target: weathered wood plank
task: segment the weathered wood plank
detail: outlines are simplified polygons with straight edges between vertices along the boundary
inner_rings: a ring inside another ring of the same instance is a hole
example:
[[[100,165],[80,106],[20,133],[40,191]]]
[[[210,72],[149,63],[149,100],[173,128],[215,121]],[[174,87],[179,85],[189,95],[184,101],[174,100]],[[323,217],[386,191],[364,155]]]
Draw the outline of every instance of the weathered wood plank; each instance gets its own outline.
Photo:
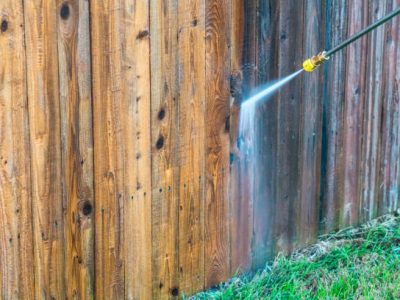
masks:
[[[25,26],[23,5],[21,1],[6,0],[0,2],[0,56],[1,60],[0,67],[0,279],[0,299],[33,299],[35,290],[33,273],[34,268],[32,229],[32,209],[30,163],[29,128],[26,83],[26,60],[24,42],[24,34]]]
[[[325,89],[323,99],[322,149],[321,158],[321,174],[322,178],[320,218],[321,226],[321,230],[329,232],[338,228],[343,201],[343,179],[344,167],[342,158],[343,154],[344,110],[345,96],[345,79],[347,51],[340,51],[327,63],[328,69],[325,74]],[[329,49],[337,45],[347,38],[347,17],[348,13],[346,0],[333,0],[327,2],[325,19],[327,31],[326,34],[326,48]]]
[[[206,156],[205,219],[204,229],[205,248],[204,252],[205,260],[205,286],[212,286],[228,278],[230,269],[229,244],[228,201],[229,163],[229,133],[226,126],[229,113],[229,103],[230,53],[229,48],[230,38],[231,2],[226,0],[219,1],[213,0],[206,0],[206,52],[206,117],[205,121],[206,127]]]
[[[299,175],[299,164],[297,151],[300,145],[299,132],[300,122],[299,117],[300,111],[302,90],[301,77],[299,77],[281,89],[279,93],[278,111],[277,138],[277,179],[276,234],[276,250],[286,253],[292,249],[292,244],[295,232],[295,223],[293,221],[298,211],[299,197],[298,193]],[[295,3],[285,0],[280,1],[279,24],[279,79],[287,76],[293,72],[298,70],[304,57],[302,49],[302,42],[303,32],[291,33],[294,28],[303,28],[303,3],[300,1]],[[291,6],[290,11],[284,8]]]
[[[251,197],[249,187],[249,177],[246,173],[250,171],[246,166],[245,158],[239,147],[240,142],[239,121],[240,108],[244,95],[243,81],[245,78],[247,84],[248,69],[243,68],[244,65],[250,65],[244,59],[254,59],[254,55],[246,55],[246,51],[245,47],[252,47],[244,42],[248,36],[243,33],[255,30],[254,23],[250,21],[254,17],[255,9],[249,9],[249,5],[253,7],[248,1],[232,1],[231,28],[231,79],[230,77],[231,102],[229,123],[230,133],[230,159],[229,192],[230,250],[231,275],[240,270],[247,270],[251,264],[251,246],[252,230],[253,226],[252,217]],[[252,43],[254,49],[255,45]]]
[[[62,182],[61,162],[60,113],[57,41],[57,9],[55,1],[34,1],[24,1],[26,37],[27,71],[27,87],[29,107],[32,187],[34,256],[35,298],[41,299],[54,298],[64,298],[66,290],[64,275],[65,268],[64,257],[65,247],[63,233]]]
[[[392,144],[393,152],[392,161],[394,166],[392,170],[392,190],[393,204],[395,209],[400,208],[400,146],[399,148],[400,142],[400,47],[397,47],[397,52],[395,60],[396,69],[395,71],[394,80],[396,83],[393,94],[394,100],[395,105],[393,111],[393,137]],[[394,28],[396,35],[396,40],[393,42],[399,46],[400,40],[400,22],[397,17],[396,23],[393,23]],[[394,7],[400,7],[400,0],[394,0]]]
[[[245,119],[247,111],[242,111],[242,107],[239,117],[239,124],[240,130],[238,140],[234,145],[238,148],[239,153],[236,162],[238,166],[239,178],[238,176],[239,184],[238,204],[234,206],[230,198],[232,210],[231,215],[239,221],[236,228],[232,232],[232,242],[237,242],[231,247],[232,251],[231,256],[233,258],[242,255],[242,266],[238,266],[232,265],[233,268],[251,266],[255,254],[253,247],[255,243],[254,230],[254,203],[258,198],[255,193],[255,173],[257,169],[254,157],[256,154],[254,133],[252,130],[256,124],[255,115],[253,119]],[[242,9],[243,18],[242,25],[243,43],[234,47],[241,46],[242,53],[241,70],[239,80],[242,85],[240,95],[244,99],[240,99],[239,105],[246,101],[249,96],[254,94],[254,90],[257,85],[257,50],[258,32],[257,28],[258,20],[257,15],[258,1],[244,1]],[[233,19],[237,16],[232,15],[232,30],[236,30],[233,26],[238,26]],[[250,107],[246,109],[253,110],[254,107]],[[241,253],[235,253],[239,249]],[[231,259],[231,264],[235,263]]]
[[[299,175],[299,193],[297,218],[295,224],[296,247],[310,243],[317,237],[319,225],[319,211],[320,185],[321,138],[322,114],[321,99],[323,95],[323,82],[324,68],[321,68],[312,74],[304,74],[303,81],[303,91],[300,112],[300,116]],[[318,53],[323,50],[324,44],[325,29],[323,17],[325,8],[320,1],[312,1],[304,2],[303,49],[304,57],[310,57]]]
[[[344,195],[341,216],[341,224],[345,226],[359,223],[360,179],[360,156],[362,139],[362,120],[364,116],[366,51],[366,36],[362,39],[348,46],[348,54],[346,64],[345,106],[344,117],[344,158],[344,175]],[[347,35],[350,36],[362,29],[367,25],[367,5],[363,6],[361,1],[352,1],[348,7],[349,11],[348,18],[348,31]]]
[[[89,11],[88,2],[76,1],[65,2],[58,0],[57,5],[59,19],[58,24],[58,50],[60,91],[62,152],[63,192],[65,252],[65,276],[67,283],[66,297],[70,299],[76,298],[81,299],[92,299],[94,291],[94,233],[93,210],[94,193],[93,182],[93,151],[91,93]]]
[[[267,260],[273,256],[275,251],[274,226],[276,220],[275,215],[277,191],[277,129],[278,93],[268,97],[265,102],[258,104],[256,111],[256,119],[255,140],[257,144],[257,148],[253,150],[255,157],[255,169],[253,195],[254,195],[253,214],[253,218],[252,263],[253,268],[262,268]],[[257,17],[257,29],[256,78],[256,84],[262,87],[279,78],[279,69],[275,67],[279,59],[279,43],[274,41],[279,41],[279,4],[275,1],[259,1]]]
[[[363,122],[363,139],[361,163],[361,178],[360,221],[365,222],[377,216],[377,207],[378,195],[377,178],[379,175],[378,161],[379,139],[379,129],[381,117],[382,100],[382,80],[384,63],[385,25],[378,28],[371,33],[368,42],[368,59],[366,67],[366,87],[365,116]],[[377,0],[372,2],[369,8],[369,24],[383,17],[386,13],[386,1]]]
[[[151,96],[152,176],[152,257],[152,299],[160,299],[171,298],[179,295],[179,254],[178,250],[179,204],[179,170],[181,157],[185,155],[185,149],[179,145],[179,95],[177,82],[179,73],[177,52],[178,42],[178,0],[159,1],[153,0],[150,2],[151,50],[151,79],[152,85]]]
[[[396,78],[396,69],[397,67],[395,63],[385,64],[383,79],[384,78],[383,92],[382,117],[380,131],[381,138],[380,143],[380,172],[378,181],[380,201],[378,210],[380,215],[394,210],[398,204],[399,192],[398,194],[397,163],[395,160],[398,155],[398,146],[394,146],[397,137],[398,121],[399,120],[396,102],[399,98],[398,83],[391,78]],[[399,29],[397,18],[385,25],[386,29],[385,40],[385,50],[384,57],[390,57],[397,60],[397,50],[396,41],[398,41]],[[387,11],[392,11],[394,7],[398,7],[398,1],[387,1]]]

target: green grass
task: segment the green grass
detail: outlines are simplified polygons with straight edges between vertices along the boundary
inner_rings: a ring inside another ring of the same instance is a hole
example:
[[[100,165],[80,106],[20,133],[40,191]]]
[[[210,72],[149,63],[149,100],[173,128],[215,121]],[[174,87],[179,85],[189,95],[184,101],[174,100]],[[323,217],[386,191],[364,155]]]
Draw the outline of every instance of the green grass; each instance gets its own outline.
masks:
[[[267,266],[265,270],[254,275],[244,275],[235,278],[215,289],[191,297],[191,299],[400,299],[400,218],[398,214],[384,216],[358,228],[349,228],[334,234],[322,236],[317,244],[298,251],[289,257],[278,256],[273,263]]]

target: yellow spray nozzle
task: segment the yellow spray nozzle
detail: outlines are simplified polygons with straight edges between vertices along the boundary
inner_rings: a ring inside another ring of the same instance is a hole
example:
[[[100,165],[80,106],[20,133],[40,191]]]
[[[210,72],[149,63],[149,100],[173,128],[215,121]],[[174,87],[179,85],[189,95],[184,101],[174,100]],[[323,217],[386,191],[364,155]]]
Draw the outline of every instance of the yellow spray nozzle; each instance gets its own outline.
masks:
[[[303,69],[307,72],[311,72],[315,70],[316,68],[330,58],[326,56],[326,52],[324,51],[308,59],[303,62]]]

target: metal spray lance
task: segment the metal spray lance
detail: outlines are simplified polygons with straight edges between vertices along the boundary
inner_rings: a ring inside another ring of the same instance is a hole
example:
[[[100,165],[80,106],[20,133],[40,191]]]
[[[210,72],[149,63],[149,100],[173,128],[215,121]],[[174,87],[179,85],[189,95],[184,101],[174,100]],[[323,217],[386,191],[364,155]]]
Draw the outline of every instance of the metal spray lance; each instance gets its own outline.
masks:
[[[394,17],[400,14],[400,7],[394,11],[381,19],[370,25],[363,30],[352,36],[343,42],[332,49],[327,51],[324,51],[308,59],[303,62],[303,69],[308,72],[314,71],[318,66],[322,64],[329,59],[332,55],[341,50],[350,44],[366,34],[370,32]]]

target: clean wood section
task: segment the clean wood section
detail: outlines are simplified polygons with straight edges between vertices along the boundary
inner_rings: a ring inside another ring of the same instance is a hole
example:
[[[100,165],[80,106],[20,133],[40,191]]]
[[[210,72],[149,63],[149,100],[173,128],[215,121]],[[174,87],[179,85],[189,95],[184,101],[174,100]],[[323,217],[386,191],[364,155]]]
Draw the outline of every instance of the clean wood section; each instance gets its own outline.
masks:
[[[0,298],[9,299],[175,299],[215,285],[241,270],[258,269],[280,251],[287,253],[316,239],[319,234],[359,223],[399,208],[400,172],[400,109],[398,80],[400,75],[400,18],[396,18],[334,56],[314,73],[301,75],[257,107],[254,117],[255,132],[239,133],[240,105],[260,86],[298,70],[306,57],[330,48],[400,5],[399,0],[346,1],[229,0],[89,0],[28,0],[20,1],[2,0],[0,7]],[[251,149],[244,141],[251,134],[258,142],[257,149]]]
[[[96,203],[95,208],[96,232],[95,249],[96,299],[117,299],[125,297],[129,299],[151,298],[151,204],[150,107],[149,4],[141,1],[110,1],[91,1],[93,101],[94,121],[94,150]]]
[[[32,203],[30,165],[29,127],[26,82],[26,63],[24,41],[24,35],[25,25],[22,2],[12,0],[0,1],[0,56],[1,60],[0,67],[0,299],[33,299],[35,290],[34,285],[34,266],[32,228]]]
[[[178,82],[179,78],[178,55],[178,0],[161,1],[153,0],[150,2],[151,38],[151,82],[152,86],[151,97],[151,140],[152,172],[151,176],[152,206],[152,290],[153,299],[171,298],[179,295],[179,265],[178,240],[179,232],[179,172],[181,156],[186,154],[183,147],[180,147],[179,124],[179,99]]]
[[[121,33],[123,7],[121,7],[120,1],[91,1],[90,5],[91,11],[91,28],[93,103],[93,124],[95,179],[95,262],[95,298],[100,299],[119,299],[124,297],[124,259],[123,255],[124,249],[124,225],[123,221],[126,196],[124,192],[123,172],[125,163],[124,158],[124,151],[125,147],[123,130],[124,114],[130,113],[124,109],[127,99],[123,99],[123,84],[122,45],[123,32]],[[128,141],[137,137],[133,134]]]
[[[179,70],[178,79],[179,127],[180,146],[185,154],[180,157],[179,184],[179,227],[178,242],[179,264],[179,289],[185,293],[192,293],[204,287],[204,220],[205,215],[204,211],[205,183],[207,179],[205,175],[206,162],[205,157],[206,150],[204,146],[206,141],[205,118],[206,101],[205,96],[205,87],[209,84],[206,80],[205,55],[205,0],[193,0],[191,1],[181,1],[178,7],[178,66]]]
[[[214,286],[229,276],[230,272],[229,245],[228,194],[229,170],[229,105],[230,51],[230,24],[231,2],[226,0],[206,0],[206,14],[205,19],[206,33],[205,37],[206,43],[206,109],[205,113],[206,135],[205,144],[206,148],[205,201],[204,239],[205,247],[204,251],[205,263],[205,286]]]
[[[93,153],[91,81],[89,15],[89,3],[84,1],[72,1],[68,2],[57,1],[58,19],[58,51],[60,92],[62,156],[64,222],[66,282],[66,297],[70,299],[76,298],[83,299],[90,299],[93,294],[94,286],[94,231],[93,208],[94,202],[93,179]]]
[[[62,194],[63,190],[61,144],[60,100],[57,36],[58,11],[55,1],[24,1],[25,25],[25,37],[27,64],[27,87],[29,114],[31,161],[33,233],[35,298],[39,299],[56,298],[64,298],[66,294],[66,284],[64,277],[66,268],[64,259],[65,247],[63,229],[64,220]]]

